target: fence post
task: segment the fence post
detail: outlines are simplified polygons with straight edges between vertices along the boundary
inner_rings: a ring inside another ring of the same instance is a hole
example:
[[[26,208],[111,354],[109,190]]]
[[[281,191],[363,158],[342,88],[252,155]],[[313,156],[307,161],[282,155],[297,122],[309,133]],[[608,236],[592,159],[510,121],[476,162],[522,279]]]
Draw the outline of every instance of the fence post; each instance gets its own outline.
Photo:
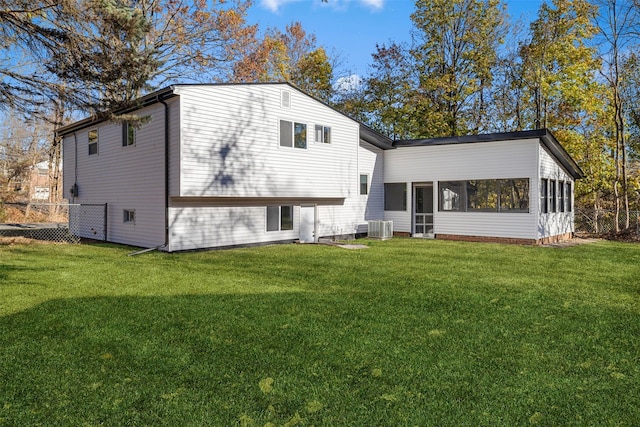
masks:
[[[105,203],[104,206],[104,228],[103,226],[104,234],[104,240],[106,243],[107,239],[108,223],[107,217],[108,213],[108,203]]]

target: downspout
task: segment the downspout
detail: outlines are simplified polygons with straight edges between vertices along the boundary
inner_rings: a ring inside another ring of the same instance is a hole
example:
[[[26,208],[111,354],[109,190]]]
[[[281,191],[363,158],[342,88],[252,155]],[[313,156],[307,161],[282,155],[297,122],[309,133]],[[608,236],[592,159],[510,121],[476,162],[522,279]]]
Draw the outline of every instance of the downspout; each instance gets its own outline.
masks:
[[[164,107],[164,170],[165,168],[164,179],[165,205],[165,235],[164,244],[160,247],[168,248],[169,242],[169,165],[169,108],[167,103],[158,95],[157,99]]]
[[[164,106],[164,173],[165,215],[164,226],[165,230],[164,235],[164,243],[156,247],[145,249],[128,254],[128,256],[133,256],[168,247],[169,243],[169,111],[168,104],[158,95],[155,99]]]

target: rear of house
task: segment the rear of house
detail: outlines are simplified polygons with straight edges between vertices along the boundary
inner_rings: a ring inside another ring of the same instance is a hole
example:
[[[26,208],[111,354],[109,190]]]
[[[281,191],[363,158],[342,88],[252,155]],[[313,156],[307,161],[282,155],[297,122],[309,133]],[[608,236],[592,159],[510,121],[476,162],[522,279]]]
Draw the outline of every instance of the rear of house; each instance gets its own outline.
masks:
[[[265,84],[217,84],[172,86],[142,97],[131,109],[118,112],[134,114],[145,119],[137,124],[88,119],[63,127],[59,132],[63,138],[64,190],[71,202],[85,205],[106,204],[107,227],[98,227],[81,214],[79,228],[82,236],[137,246],[173,251],[295,241],[314,242],[323,237],[350,236],[366,233],[369,220],[391,220],[396,233],[417,237],[535,243],[565,238],[573,233],[573,181],[583,175],[579,168],[547,130],[394,142],[286,83]]]
[[[301,240],[309,243],[325,236],[349,236],[366,231],[367,218],[383,218],[381,190],[383,149],[360,138],[360,124],[287,84],[220,85],[176,85],[143,98],[135,114],[147,118],[139,127],[121,123],[82,121],[61,130],[64,140],[65,192],[75,204],[107,203],[108,221],[106,240],[145,247],[157,247],[171,251]],[[95,230],[81,226],[85,237],[93,237]]]

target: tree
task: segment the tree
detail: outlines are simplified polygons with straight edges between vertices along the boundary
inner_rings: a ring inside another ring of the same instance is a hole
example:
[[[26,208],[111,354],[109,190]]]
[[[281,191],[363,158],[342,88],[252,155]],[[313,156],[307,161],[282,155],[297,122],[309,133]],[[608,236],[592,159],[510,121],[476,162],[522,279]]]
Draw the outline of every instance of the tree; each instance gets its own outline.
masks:
[[[429,124],[426,132],[436,132],[425,136],[443,136],[476,133],[482,129],[482,119],[486,108],[485,93],[492,83],[492,71],[498,59],[497,50],[504,34],[504,5],[498,0],[417,0],[415,12],[411,16],[414,26],[413,37],[415,42],[411,52],[420,75],[419,89],[422,94],[422,102],[427,104],[421,110],[437,114],[424,117],[425,122],[437,120],[440,122]]]
[[[624,66],[624,53],[637,45],[637,35],[640,28],[640,8],[631,0],[596,0],[600,10],[600,15],[596,21],[596,25],[602,41],[600,47],[605,63],[602,73],[608,85],[610,101],[612,108],[613,136],[615,144],[614,159],[616,173],[613,187],[615,199],[615,229],[619,232],[619,214],[622,207],[625,212],[625,229],[630,226],[628,172],[627,167],[628,160],[627,156],[628,152],[626,123],[630,113],[632,114],[632,104],[628,104],[623,96],[625,83]]]
[[[79,0],[0,0],[2,25],[0,35],[7,59],[0,64],[0,77],[2,81],[0,92],[0,106],[18,108],[27,113],[35,113],[33,106],[51,108],[49,100],[61,97],[70,110],[79,110],[86,114],[96,114],[125,105],[146,91],[158,87],[179,76],[181,80],[209,81],[213,78],[226,79],[230,75],[231,64],[256,31],[256,26],[247,26],[244,17],[251,2],[239,0],[226,1],[128,0],[94,0],[87,2]]]
[[[415,106],[412,101],[417,83],[412,76],[414,71],[408,50],[404,45],[392,43],[388,46],[384,45],[376,45],[376,52],[372,54],[373,62],[371,69],[371,75],[365,79],[363,93],[367,120],[373,128],[395,139],[402,139],[417,136],[416,113]]]
[[[253,45],[245,56],[235,63],[234,70],[234,81],[249,82],[283,81],[292,83],[301,89],[323,101],[328,102],[333,94],[331,83],[333,76],[333,66],[324,48],[316,46],[316,40],[314,35],[307,34],[299,22],[295,22],[287,26],[284,33],[277,29],[270,29],[262,40],[255,39]]]

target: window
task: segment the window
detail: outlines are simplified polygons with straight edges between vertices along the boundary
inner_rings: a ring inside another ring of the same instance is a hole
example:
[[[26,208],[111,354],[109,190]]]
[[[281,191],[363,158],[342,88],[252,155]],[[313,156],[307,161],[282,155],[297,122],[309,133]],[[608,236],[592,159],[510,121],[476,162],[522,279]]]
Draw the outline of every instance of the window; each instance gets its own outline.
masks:
[[[521,179],[505,179],[497,180],[499,187],[499,212],[529,212],[529,179],[519,178]]]
[[[367,195],[368,193],[368,175],[360,175],[360,195]]]
[[[549,183],[549,211],[553,213],[557,211],[557,207],[556,188],[556,181],[554,180],[550,180]]]
[[[293,230],[293,206],[267,206],[267,231],[276,231]]]
[[[384,209],[387,211],[407,211],[407,187],[406,183],[384,183]]]
[[[280,121],[280,146],[300,148],[307,149],[307,133],[306,124],[281,120]]]
[[[127,209],[123,210],[123,222],[128,223],[135,223],[135,210],[125,210]]]
[[[124,123],[123,122],[122,142],[122,146],[128,146],[135,145],[136,139],[136,129],[134,125],[128,122]]]
[[[98,152],[98,131],[97,129],[93,129],[88,132],[88,154],[90,155],[97,154]]]
[[[482,212],[514,212],[529,213],[529,178],[517,178],[512,179],[469,180],[465,181],[445,181],[439,182],[439,211]]]
[[[307,145],[306,124],[294,123],[294,147],[306,149]]]
[[[567,213],[572,211],[572,186],[571,182],[566,182],[565,185],[565,195],[564,193],[565,199],[565,205]]]
[[[565,212],[565,195],[564,197],[565,191],[565,184],[563,181],[559,181],[558,184],[558,211],[561,212]]]
[[[446,181],[442,182],[439,182],[439,211],[461,211],[465,209],[461,205],[461,201],[464,197],[463,186],[466,185],[464,181]]]
[[[320,125],[316,125],[315,128],[315,142],[330,144],[331,142],[331,128],[326,126]]]
[[[548,196],[548,180],[546,179],[542,179],[540,183],[541,184],[540,189],[540,203],[541,213],[548,213],[549,211]]]

